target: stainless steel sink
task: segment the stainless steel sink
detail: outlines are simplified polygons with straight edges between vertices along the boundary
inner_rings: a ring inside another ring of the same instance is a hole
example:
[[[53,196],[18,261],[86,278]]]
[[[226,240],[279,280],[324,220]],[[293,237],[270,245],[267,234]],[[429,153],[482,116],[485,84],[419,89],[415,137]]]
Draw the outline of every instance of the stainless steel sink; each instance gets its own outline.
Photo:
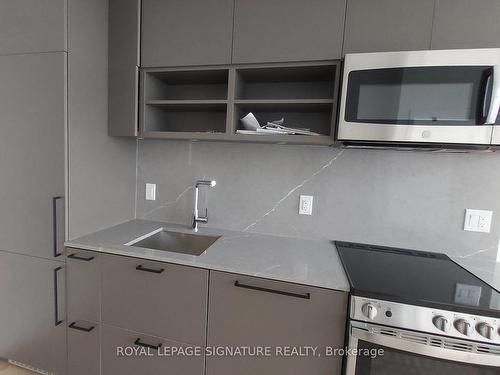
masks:
[[[129,246],[153,249],[180,253],[199,256],[216,241],[221,237],[219,236],[211,236],[161,230],[137,241],[133,241],[127,245]]]

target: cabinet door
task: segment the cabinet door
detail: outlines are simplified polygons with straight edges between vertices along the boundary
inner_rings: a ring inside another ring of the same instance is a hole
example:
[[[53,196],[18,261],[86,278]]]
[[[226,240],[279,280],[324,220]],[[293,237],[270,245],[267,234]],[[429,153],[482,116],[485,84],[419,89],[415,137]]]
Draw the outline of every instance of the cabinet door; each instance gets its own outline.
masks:
[[[63,263],[0,251],[0,358],[11,359],[34,367],[61,375],[66,373],[66,324],[62,322],[56,326],[56,320],[60,321],[64,320],[64,272]]]
[[[231,62],[231,51],[233,20],[233,0],[142,0],[142,60],[141,65],[147,67],[222,64],[227,64]]]
[[[194,268],[138,259],[114,256],[102,256],[102,322],[108,324],[149,334],[163,337],[177,341],[201,345],[205,344],[208,288],[208,271]]]
[[[432,38],[432,49],[448,49],[500,47],[500,1],[496,0],[436,0],[436,5]]]
[[[140,7],[140,0],[109,0],[109,49],[108,72],[109,76],[108,109],[108,122],[109,136],[136,136],[138,129],[138,83],[139,51]]]
[[[16,252],[51,259],[54,253],[54,214],[57,219],[55,228],[57,237],[60,243],[64,234],[64,209],[61,198],[53,208],[53,197],[64,195],[64,149],[66,88],[65,79],[65,53],[47,53],[4,56],[0,56],[0,122],[1,126],[0,149],[0,169],[2,177],[0,193],[0,250]],[[58,251],[63,251],[59,244]]]
[[[235,0],[234,26],[233,63],[281,62],[337,59],[341,57],[342,42],[346,1],[342,0]]]
[[[208,347],[219,346],[267,346],[272,347],[271,356],[262,357],[240,356],[215,357],[207,356],[207,375],[232,374],[236,368],[239,375],[256,374],[266,375],[279,374],[341,375],[341,357],[326,356],[325,346],[336,348],[343,348],[347,307],[347,293],[328,290],[211,271],[210,278],[210,293]],[[287,357],[276,355],[276,349],[287,346],[317,346],[321,357],[310,356],[300,357]]]
[[[68,320],[81,319],[93,322],[100,322],[100,288],[101,284],[100,263],[100,254],[86,251],[68,248],[67,265],[67,294]]]
[[[73,321],[69,320],[68,331],[68,375],[100,375],[100,328],[98,324],[84,321]]]
[[[144,346],[160,346],[160,351],[170,348],[178,348],[187,352],[194,348],[187,345],[127,330],[124,330],[114,327],[102,325],[102,375],[204,375],[204,357],[202,348],[199,355],[173,356],[158,356],[158,351],[151,347]],[[144,350],[134,355],[133,349]]]
[[[344,53],[397,51],[404,50],[420,50],[429,49],[431,38],[434,0],[348,0],[345,32],[344,39]]]
[[[66,0],[0,0],[0,55],[19,53],[66,51]]]

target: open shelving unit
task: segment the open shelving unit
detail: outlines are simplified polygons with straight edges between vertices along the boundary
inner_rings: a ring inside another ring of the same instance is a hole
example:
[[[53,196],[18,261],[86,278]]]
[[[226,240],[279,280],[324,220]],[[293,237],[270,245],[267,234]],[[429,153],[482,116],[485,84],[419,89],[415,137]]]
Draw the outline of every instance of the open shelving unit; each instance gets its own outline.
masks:
[[[143,138],[188,139],[275,143],[314,144],[329,145],[333,143],[338,95],[340,62],[324,62],[301,64],[278,64],[176,69],[162,69],[148,68],[141,71],[141,90],[140,133]],[[307,129],[320,135],[238,134],[238,130],[243,129],[240,119],[250,112],[254,113],[261,126],[284,117],[286,127]]]

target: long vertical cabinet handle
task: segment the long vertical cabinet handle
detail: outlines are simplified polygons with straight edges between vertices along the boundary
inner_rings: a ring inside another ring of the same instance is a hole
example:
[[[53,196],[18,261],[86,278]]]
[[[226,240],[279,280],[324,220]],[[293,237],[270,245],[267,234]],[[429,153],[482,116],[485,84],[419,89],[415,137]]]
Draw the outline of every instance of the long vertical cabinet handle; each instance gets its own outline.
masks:
[[[58,229],[57,204],[58,200],[63,199],[63,197],[61,196],[56,196],[52,198],[52,202],[53,228],[53,255],[54,257],[58,257],[62,255],[63,254],[58,252]]]
[[[58,286],[58,272],[64,268],[61,266],[54,269],[54,316],[55,316],[54,320],[55,326],[57,326],[63,323],[63,322],[64,321],[59,319],[59,313]]]

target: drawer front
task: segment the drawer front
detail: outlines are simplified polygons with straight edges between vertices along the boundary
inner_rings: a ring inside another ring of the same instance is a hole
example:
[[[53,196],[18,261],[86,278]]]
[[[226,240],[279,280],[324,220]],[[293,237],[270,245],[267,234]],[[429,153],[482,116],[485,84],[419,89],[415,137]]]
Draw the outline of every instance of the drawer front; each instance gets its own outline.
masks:
[[[158,355],[158,350],[138,345],[161,346],[159,350],[160,354],[165,353],[167,348],[182,348],[186,354],[190,347],[156,337],[142,334],[114,327],[102,325],[102,375],[203,375],[204,371],[204,361],[203,350],[200,350],[201,355],[191,356],[180,356]]]
[[[208,271],[199,269],[131,258],[115,256],[104,256],[102,262],[103,269],[102,298],[102,316],[103,322],[120,327],[170,339],[181,342],[201,345],[205,345],[206,331],[208,282]]]
[[[100,322],[100,292],[101,272],[100,263],[102,255],[97,253],[71,248],[67,248],[67,297],[68,315],[69,319],[81,319],[89,321]]]
[[[345,327],[347,311],[347,293],[334,291],[219,272],[211,272],[208,346],[268,346],[273,348],[271,353],[276,354],[276,347],[291,346],[310,346],[317,347],[321,357],[308,356],[302,357],[286,357],[273,355],[268,357],[207,357],[207,375],[230,374],[232,369],[238,368],[238,374],[313,374],[324,375],[341,374],[341,357],[325,356],[325,347],[342,347],[344,343]]]
[[[68,374],[73,375],[100,375],[100,328],[98,324],[84,321],[71,321],[68,325]]]

